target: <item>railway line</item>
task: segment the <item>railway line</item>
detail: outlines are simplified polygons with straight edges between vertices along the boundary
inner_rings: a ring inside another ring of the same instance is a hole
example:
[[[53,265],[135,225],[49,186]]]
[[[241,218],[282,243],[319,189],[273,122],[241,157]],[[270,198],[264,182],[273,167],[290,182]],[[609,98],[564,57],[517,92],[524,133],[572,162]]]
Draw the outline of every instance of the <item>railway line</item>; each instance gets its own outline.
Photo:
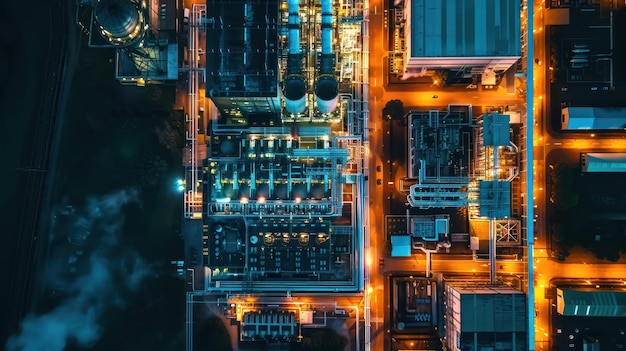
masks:
[[[20,320],[34,308],[33,298],[37,283],[36,279],[38,268],[37,259],[47,246],[46,235],[48,227],[48,198],[50,171],[53,166],[50,162],[54,146],[55,134],[59,126],[59,113],[60,93],[64,82],[65,64],[67,56],[67,3],[60,1],[57,6],[52,5],[49,14],[50,38],[46,50],[47,54],[43,80],[35,114],[29,124],[30,128],[29,139],[30,143],[26,142],[27,148],[21,150],[22,156],[21,166],[14,171],[20,174],[17,188],[22,192],[21,201],[16,205],[21,209],[17,227],[14,250],[16,259],[9,263],[11,267],[8,279],[8,296],[4,324],[2,339],[6,340],[10,335],[18,330]]]

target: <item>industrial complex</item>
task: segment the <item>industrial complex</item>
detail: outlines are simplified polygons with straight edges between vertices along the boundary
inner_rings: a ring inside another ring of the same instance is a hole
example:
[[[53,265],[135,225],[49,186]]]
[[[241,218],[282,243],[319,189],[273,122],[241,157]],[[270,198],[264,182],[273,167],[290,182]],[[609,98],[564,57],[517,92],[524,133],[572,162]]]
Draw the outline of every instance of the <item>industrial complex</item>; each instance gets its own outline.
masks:
[[[626,126],[623,106],[572,106],[576,100],[549,103],[550,89],[559,85],[557,70],[588,69],[561,67],[550,56],[548,28],[567,25],[555,2],[454,0],[439,2],[420,0],[381,1],[355,0],[228,0],[182,1],[97,0],[79,2],[76,20],[89,35],[89,46],[115,49],[115,76],[122,84],[171,84],[184,89],[185,145],[182,151],[184,175],[178,183],[183,203],[185,258],[176,268],[187,284],[186,350],[205,349],[210,343],[202,328],[207,313],[227,322],[225,328],[243,350],[287,350],[309,342],[317,330],[335,330],[347,340],[346,350],[540,350],[557,349],[598,350],[600,344],[621,345],[621,336],[605,337],[591,330],[574,332],[568,340],[559,335],[572,318],[625,316],[619,278],[604,272],[597,284],[588,275],[575,278],[558,265],[573,246],[556,247],[566,241],[559,230],[568,226],[566,219],[556,227],[547,216],[560,217],[579,202],[570,185],[577,184],[559,163],[571,163],[581,178],[625,171],[626,156],[621,133]],[[582,133],[592,132],[606,135],[601,144],[581,144]],[[400,113],[383,117],[383,110],[400,102]],[[564,97],[574,84],[569,71],[570,87],[552,91]],[[594,194],[598,206],[616,199]],[[591,2],[603,21],[607,9]],[[577,21],[578,4],[570,7],[572,21]]]

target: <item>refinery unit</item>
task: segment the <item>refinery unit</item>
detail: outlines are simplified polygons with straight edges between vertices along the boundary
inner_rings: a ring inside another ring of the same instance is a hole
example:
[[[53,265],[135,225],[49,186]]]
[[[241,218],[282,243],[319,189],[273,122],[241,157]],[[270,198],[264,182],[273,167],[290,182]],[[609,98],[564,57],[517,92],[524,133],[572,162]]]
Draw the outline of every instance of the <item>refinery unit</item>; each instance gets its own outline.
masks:
[[[354,84],[352,75],[342,73],[359,71],[360,56],[350,45],[358,44],[360,23],[338,19],[338,9],[332,0],[308,1],[208,1],[207,6],[207,75],[206,94],[216,106],[217,115],[208,127],[207,157],[202,166],[202,182],[205,264],[207,268],[206,290],[239,292],[298,291],[359,291],[363,285],[361,250],[363,246],[364,178],[364,113],[355,97],[360,87]],[[338,27],[345,27],[346,38],[339,40]]]
[[[400,179],[399,189],[407,195],[407,203],[413,208],[424,210],[444,209],[467,208],[472,228],[490,219],[494,220],[495,236],[498,245],[519,245],[519,226],[520,210],[519,198],[512,199],[511,190],[519,186],[519,123],[516,112],[490,112],[473,118],[471,105],[449,105],[446,110],[411,111],[407,118],[407,173],[405,178]],[[413,245],[423,246],[431,242],[439,247],[448,247],[453,239],[456,233],[449,233],[446,219],[428,216],[428,234],[418,228],[417,223],[424,223],[420,216],[412,215],[406,219],[407,233],[413,236]],[[492,241],[486,237],[474,236],[474,240]],[[478,241],[473,246],[472,250],[478,250]],[[487,224],[488,230],[493,224]]]
[[[360,271],[353,266],[358,260],[359,233],[354,229],[361,221],[354,213],[362,204],[357,201],[363,189],[358,186],[358,174],[352,173],[349,164],[357,164],[349,155],[355,148],[349,144],[355,139],[334,138],[333,143],[328,140],[332,130],[310,127],[314,130],[299,129],[300,134],[295,138],[276,127],[274,134],[214,135],[211,143],[220,150],[235,148],[235,153],[219,153],[208,158],[203,168],[205,205],[205,237],[207,266],[211,268],[211,285],[207,288],[257,289],[261,287],[283,291],[287,285],[293,290],[309,290],[316,286],[345,285],[350,290],[356,289]]]
[[[196,275],[202,275],[203,287],[198,286],[188,294],[188,321],[196,321],[201,312],[192,307],[198,301],[226,302],[229,308],[219,312],[236,326],[239,343],[269,342],[276,343],[300,342],[307,331],[326,324],[328,318],[357,317],[358,311],[338,307],[333,300],[342,295],[359,297],[367,280],[363,251],[367,239],[368,203],[366,184],[367,109],[363,108],[368,89],[363,84],[362,21],[362,3],[358,1],[306,0],[240,0],[222,1],[210,0],[206,3],[205,96],[210,105],[205,112],[211,115],[205,127],[197,129],[206,141],[196,146],[206,150],[206,156],[193,162],[185,182],[196,187],[187,191],[186,200],[200,199],[201,207],[186,206],[185,217],[201,223],[203,271],[196,270]],[[299,300],[310,293],[319,295],[305,305]],[[195,328],[188,328],[188,345],[194,339]]]

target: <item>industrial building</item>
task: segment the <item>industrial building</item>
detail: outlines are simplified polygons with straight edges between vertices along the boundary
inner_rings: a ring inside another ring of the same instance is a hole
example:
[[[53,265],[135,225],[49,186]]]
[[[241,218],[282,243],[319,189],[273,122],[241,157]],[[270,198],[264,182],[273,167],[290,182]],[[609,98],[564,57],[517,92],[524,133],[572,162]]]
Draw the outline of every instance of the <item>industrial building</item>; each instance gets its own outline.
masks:
[[[78,8],[76,21],[89,35],[88,46],[96,48],[115,48],[115,76],[122,84],[143,85],[151,83],[174,83],[178,78],[178,44],[176,39],[178,30],[178,15],[177,2],[173,0],[147,1],[129,0],[92,0],[80,2]]]
[[[400,188],[408,193],[407,199],[411,206],[424,209],[431,208],[459,207],[472,205],[474,217],[485,217],[500,218],[509,217],[511,212],[510,187],[508,183],[513,181],[519,173],[517,147],[511,141],[509,116],[505,114],[493,113],[473,118],[471,105],[449,105],[446,111],[433,110],[425,111],[411,111],[407,130],[409,143],[407,175]]]
[[[581,153],[581,168],[583,172],[593,172],[597,173],[604,172],[608,173],[621,172],[626,172],[626,153],[619,153]]]
[[[565,107],[561,109],[561,128],[564,131],[579,130],[624,130],[626,127],[626,107]]]
[[[521,57],[521,46],[520,25],[521,1],[473,0],[431,1],[425,0],[404,0],[405,34],[405,51],[404,66],[406,72],[420,73],[426,70],[446,69],[461,77],[480,77],[480,82],[485,85],[495,85],[497,75],[504,73]]]
[[[362,194],[355,174],[349,165],[356,165],[358,160],[350,158],[354,139],[332,138],[332,129],[320,127],[302,127],[292,136],[293,129],[265,128],[266,134],[252,133],[253,129],[244,130],[238,135],[214,133],[210,147],[214,150],[203,168],[203,178],[205,202],[205,240],[207,255],[207,266],[212,268],[212,282],[222,288],[233,285],[239,286],[244,279],[249,289],[253,284],[268,289],[284,290],[285,286],[293,286],[293,290],[304,289],[331,284],[340,285],[347,289],[354,289],[360,273],[353,269],[358,256],[359,235],[355,228],[359,221],[354,212],[363,205],[357,200]]]
[[[330,291],[359,291],[362,287],[363,275],[361,253],[363,242],[364,181],[363,146],[364,120],[360,118],[359,87],[352,84],[351,72],[360,69],[360,52],[353,47],[358,44],[360,24],[346,18],[350,11],[342,11],[343,18],[331,0],[304,2],[300,1],[210,0],[207,4],[206,95],[216,107],[217,115],[208,127],[207,156],[201,168],[204,257],[207,270],[206,290],[239,292]]]
[[[528,349],[527,333],[532,331],[527,331],[527,304],[525,294],[506,285],[495,286],[478,284],[474,285],[462,282],[446,282],[445,287],[445,298],[446,336],[448,349],[455,351],[473,351],[485,350],[520,351]]]
[[[557,288],[556,310],[560,315],[569,316],[594,317],[622,317],[626,316],[626,291],[613,289],[609,290],[604,289],[582,289],[584,288],[573,289]]]
[[[450,105],[446,111],[433,110],[425,111],[412,111],[409,115],[408,135],[409,145],[407,179],[417,179],[416,184],[411,185],[408,197],[409,203],[414,207],[426,208],[435,207],[460,207],[467,204],[470,175],[470,155],[474,139],[473,130],[475,122],[472,113],[471,105]]]
[[[209,23],[206,28],[206,94],[218,109],[225,123],[232,125],[275,125],[280,111],[279,69],[278,65],[279,49],[279,34],[280,18],[278,0],[260,1],[214,1],[207,1],[207,13],[209,17]]]
[[[471,105],[448,105],[445,110],[412,110],[407,116],[407,176],[400,180],[399,190],[407,195],[407,204],[413,208],[430,211],[428,215],[407,214],[403,221],[406,231],[391,233],[392,256],[407,256],[411,251],[406,248],[409,240],[412,248],[429,253],[452,247],[455,242],[464,242],[477,255],[488,255],[494,268],[498,246],[522,247],[520,224],[521,205],[519,198],[512,195],[513,190],[520,187],[519,166],[519,118],[511,122],[511,116],[515,114],[492,112],[473,117]],[[459,215],[445,210],[466,207],[468,215],[465,220],[469,225],[469,231],[449,233],[450,217]],[[495,280],[495,269],[491,268],[491,275]],[[401,236],[409,236],[410,240]]]
[[[425,241],[437,241],[449,235],[449,215],[436,215],[434,216],[411,216],[410,223],[411,235]]]
[[[568,286],[555,288],[556,292],[556,299],[552,315],[552,328],[555,332],[553,338],[554,342],[553,347],[557,349],[597,350],[616,350],[623,349],[626,342],[624,319],[626,315],[626,291],[619,287],[582,287]]]
[[[421,333],[425,334],[436,330],[439,325],[439,315],[437,305],[437,284],[429,279],[402,277],[396,277],[391,280],[391,289],[394,302],[392,312],[393,328],[402,333]]]
[[[283,310],[279,311],[268,309],[266,310],[260,310],[248,311],[243,314],[243,321],[241,325],[240,340],[248,340],[252,341],[257,339],[264,340],[267,338],[288,340],[297,338],[298,334],[296,315],[295,311]]]
[[[223,124],[241,126],[280,126],[282,122],[321,122],[342,120],[341,111],[337,111],[340,100],[340,93],[351,93],[351,81],[354,64],[358,64],[360,60],[353,60],[354,55],[350,51],[358,39],[357,23],[338,20],[332,1],[304,2],[293,0],[287,2],[285,8],[279,9],[279,1],[252,1],[238,0],[225,1],[209,0],[207,4],[208,21],[206,51],[207,73],[206,94],[218,108]],[[315,12],[305,11],[309,7],[315,8]],[[342,28],[340,39],[337,29]],[[306,48],[317,48],[314,52]]]

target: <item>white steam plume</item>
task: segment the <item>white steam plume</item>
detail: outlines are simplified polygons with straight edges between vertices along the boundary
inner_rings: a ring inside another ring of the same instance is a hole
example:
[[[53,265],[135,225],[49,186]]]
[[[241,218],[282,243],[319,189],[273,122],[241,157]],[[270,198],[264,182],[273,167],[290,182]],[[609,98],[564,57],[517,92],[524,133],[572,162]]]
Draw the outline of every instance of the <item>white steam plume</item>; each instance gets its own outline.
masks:
[[[89,258],[84,260],[84,268],[79,271],[73,281],[69,282],[65,290],[66,296],[57,306],[47,313],[38,315],[30,314],[22,320],[19,333],[9,338],[5,348],[9,351],[64,351],[69,340],[83,347],[88,347],[98,342],[103,330],[101,318],[104,312],[111,308],[121,308],[125,303],[119,291],[135,291],[148,273],[148,268],[137,254],[121,247],[120,242],[124,222],[123,207],[127,204],[137,201],[137,192],[133,190],[122,190],[110,195],[88,198],[84,216],[76,216],[75,221],[81,225],[73,227],[83,230],[91,236],[88,240],[93,243],[91,252],[83,253]]]

